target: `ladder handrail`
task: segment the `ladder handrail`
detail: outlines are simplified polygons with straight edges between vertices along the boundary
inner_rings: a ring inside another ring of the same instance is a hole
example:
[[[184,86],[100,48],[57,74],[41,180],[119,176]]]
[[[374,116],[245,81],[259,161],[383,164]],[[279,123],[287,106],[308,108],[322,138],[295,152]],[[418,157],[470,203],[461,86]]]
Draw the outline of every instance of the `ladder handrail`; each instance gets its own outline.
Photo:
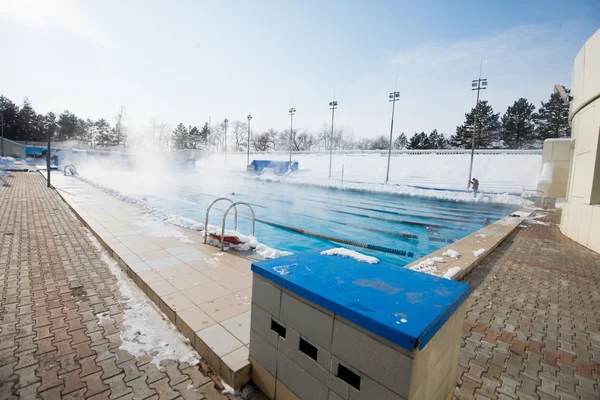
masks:
[[[206,213],[205,223],[204,228],[204,244],[206,244],[207,240],[208,232],[208,228],[209,214],[210,210],[214,204],[220,201],[229,201],[232,205],[232,206],[236,204],[230,199],[225,197],[221,197],[216,199],[208,206]],[[237,207],[235,207],[234,220],[234,230],[237,230]]]
[[[221,250],[223,250],[224,246],[224,240],[225,224],[227,215],[231,208],[234,208],[236,213],[237,213],[237,205],[243,205],[247,206],[250,210],[252,214],[252,236],[256,235],[255,234],[255,214],[252,207],[247,203],[245,202],[236,202],[232,204],[231,204],[224,214],[222,223],[221,246]]]
[[[72,167],[73,169],[72,171],[70,168],[69,171],[71,172],[71,176],[75,175],[76,174],[78,175],[78,173],[75,166],[72,164],[68,164],[64,167],[63,172],[66,177],[67,175],[67,168]],[[75,173],[73,173],[73,171],[74,170]]]
[[[529,189],[523,189],[522,193],[521,194],[521,205],[523,205],[524,196],[525,192],[533,192],[540,193],[542,194],[541,199],[541,207],[544,208],[546,207],[546,201],[547,197],[545,192],[541,190]]]

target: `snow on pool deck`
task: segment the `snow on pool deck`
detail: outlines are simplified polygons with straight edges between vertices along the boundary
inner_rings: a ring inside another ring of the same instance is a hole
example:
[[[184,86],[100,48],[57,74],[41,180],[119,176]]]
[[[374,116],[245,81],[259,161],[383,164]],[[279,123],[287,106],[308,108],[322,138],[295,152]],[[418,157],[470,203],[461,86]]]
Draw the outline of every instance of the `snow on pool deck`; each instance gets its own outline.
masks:
[[[522,208],[516,212],[493,223],[450,245],[436,251],[406,266],[408,268],[448,279],[459,280],[469,272],[489,254],[519,226],[525,221],[533,220],[532,215],[537,211],[532,208]]]
[[[112,196],[81,180],[55,173],[51,181],[60,194],[128,274],[189,340],[196,350],[227,383],[237,387],[248,380],[250,365],[248,361],[250,324],[251,282],[250,260],[221,252],[215,247],[204,245],[200,232],[167,224],[170,220],[134,202]],[[408,266],[413,269],[455,280],[460,279],[534,211],[522,208],[515,217],[506,217],[451,245],[453,249],[443,248]],[[487,249],[477,257],[469,255],[481,248]],[[336,255],[349,256],[343,248]],[[362,258],[367,257],[357,253],[350,256]],[[272,253],[271,249],[265,249],[265,253]],[[370,257],[364,262],[373,262]]]
[[[252,278],[250,268],[250,260],[220,251],[216,248],[203,244],[203,238],[199,232],[167,224],[140,205],[123,202],[80,180],[54,173],[51,178],[53,186],[125,272],[160,309],[188,340],[193,347],[228,384],[237,388],[248,381],[250,365],[248,361],[249,348],[251,290]],[[172,342],[174,355],[182,357],[186,344],[175,336],[166,325],[160,329],[167,336],[147,335],[136,338],[135,333],[144,318],[136,312],[148,306],[134,290],[127,293],[132,305],[128,331],[122,333],[131,350],[135,350],[137,340],[143,340],[155,350],[157,362],[170,355],[164,348],[161,353],[161,340]],[[158,322],[151,319],[147,323],[154,327]],[[117,275],[122,285],[125,276]],[[190,353],[188,362],[193,362],[193,352]]]

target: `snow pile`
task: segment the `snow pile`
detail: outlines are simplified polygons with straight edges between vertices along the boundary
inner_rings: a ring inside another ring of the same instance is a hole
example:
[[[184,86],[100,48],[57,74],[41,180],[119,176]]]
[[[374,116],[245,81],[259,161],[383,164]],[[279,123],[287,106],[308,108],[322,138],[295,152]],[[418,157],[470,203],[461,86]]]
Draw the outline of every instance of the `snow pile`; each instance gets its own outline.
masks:
[[[541,221],[539,221],[537,220],[543,218],[547,217],[547,214],[537,214],[533,216],[531,216],[526,218],[524,222],[526,224],[531,224],[548,226],[551,224]]]
[[[441,257],[433,257],[422,261],[415,265],[409,268],[412,270],[425,273],[432,275],[437,275],[438,270],[435,264],[438,263],[443,263],[446,261]]]
[[[357,261],[371,264],[375,264],[379,263],[379,259],[374,257],[365,255],[355,251],[344,248],[336,248],[323,251],[320,254],[328,256],[339,256],[353,259]]]
[[[152,217],[156,220],[184,228],[199,231],[204,234],[205,224],[178,215],[167,212],[160,208],[153,206],[147,202],[145,198],[140,198],[123,194],[116,190],[94,182],[82,177],[80,174],[74,177],[102,191],[107,194],[126,202],[140,206],[147,210],[145,214]],[[243,251],[256,249],[260,244],[257,239],[253,236],[244,235],[238,231],[225,229],[225,236],[233,236],[243,243],[238,245],[230,244],[229,247],[234,249]],[[264,246],[258,254],[265,258],[275,258],[292,254],[288,252],[275,249]],[[213,225],[208,225],[208,234],[213,233],[220,237],[222,229]],[[213,237],[207,236],[207,243],[216,247],[220,247],[220,240]],[[181,241],[185,241],[185,235],[169,231],[173,235],[179,237]],[[167,230],[163,231],[158,230],[153,232],[156,235],[166,234]],[[263,251],[266,256],[261,254]]]
[[[278,258],[283,256],[287,256],[292,254],[291,252],[283,251],[271,248],[263,244],[259,244],[255,249],[256,254],[260,255],[261,257],[265,259],[269,259]]]
[[[452,258],[457,259],[459,258],[461,254],[455,250],[449,249],[443,253],[443,256],[446,256]]]
[[[13,167],[13,165],[15,161],[15,159],[11,157],[0,157],[0,176],[6,175],[7,174],[6,169],[14,168]]]
[[[194,365],[199,362],[200,357],[190,344],[189,340],[179,333],[173,324],[161,314],[157,307],[149,299],[122,271],[114,260],[110,258],[95,237],[88,232],[88,237],[93,244],[100,253],[103,261],[107,263],[111,272],[116,279],[119,292],[124,299],[125,308],[120,336],[122,341],[120,348],[137,357],[148,354],[153,357],[152,362],[158,365],[162,360],[174,360]],[[97,316],[101,325],[109,318],[104,313]]]
[[[443,277],[447,279],[451,279],[458,273],[462,270],[462,268],[457,266],[458,267],[452,267],[447,270],[444,274]]]
[[[474,256],[478,257],[485,253],[486,250],[483,248],[478,249],[480,250],[473,251]]]
[[[546,186],[551,184],[553,179],[553,163],[550,163],[546,162],[548,163],[543,163],[540,173],[537,180],[537,185],[535,186],[545,185],[547,185]]]
[[[362,182],[342,182],[316,180],[297,175],[283,176],[262,174],[264,175],[257,175],[245,176],[246,179],[252,179],[267,182],[283,183],[305,185],[342,190],[350,190],[362,192],[370,192],[392,194],[407,197],[416,197],[432,199],[453,202],[477,203],[483,201],[487,202],[517,205],[521,205],[523,201],[520,196],[512,195],[507,193],[494,195],[480,195],[476,198],[473,197],[472,192],[460,191],[450,191],[419,188],[407,185],[385,185],[380,183]],[[530,201],[524,201],[528,204],[533,203]]]

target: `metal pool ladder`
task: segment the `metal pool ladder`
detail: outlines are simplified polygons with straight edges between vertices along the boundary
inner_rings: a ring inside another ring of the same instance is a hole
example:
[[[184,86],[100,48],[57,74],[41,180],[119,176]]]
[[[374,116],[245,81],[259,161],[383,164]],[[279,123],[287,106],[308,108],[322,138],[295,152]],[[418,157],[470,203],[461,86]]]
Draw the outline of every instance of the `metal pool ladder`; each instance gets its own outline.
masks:
[[[243,205],[247,206],[250,210],[252,215],[252,236],[256,235],[255,234],[255,214],[252,207],[248,203],[242,202],[234,202],[228,198],[222,197],[214,200],[207,208],[204,229],[204,242],[206,245],[208,233],[208,228],[209,212],[213,205],[220,201],[226,201],[231,203],[224,213],[222,222],[221,243],[221,251],[224,247],[224,235],[226,218],[229,212],[233,207],[234,211],[234,230],[237,230],[237,205]]]

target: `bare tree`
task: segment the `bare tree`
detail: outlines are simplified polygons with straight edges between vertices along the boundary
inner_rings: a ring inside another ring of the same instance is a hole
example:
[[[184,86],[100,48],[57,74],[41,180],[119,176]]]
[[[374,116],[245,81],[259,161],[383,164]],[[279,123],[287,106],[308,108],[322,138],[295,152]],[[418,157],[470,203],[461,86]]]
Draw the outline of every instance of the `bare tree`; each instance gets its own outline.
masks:
[[[372,146],[372,140],[365,138],[363,138],[356,142],[356,147],[361,150],[370,150]]]
[[[293,136],[294,140],[294,151],[310,151],[316,143],[316,139],[312,133],[303,132]]]
[[[151,133],[152,143],[156,145],[161,149],[168,151],[170,149],[171,133],[172,130],[170,125],[166,122],[160,121],[155,117],[150,121],[151,127]]]
[[[231,130],[233,138],[236,151],[240,151],[246,149],[247,143],[247,123],[237,120],[231,123]]]
[[[269,149],[272,143],[271,139],[271,135],[269,131],[267,131],[259,135],[255,135],[252,140],[252,143],[256,151],[265,151]]]

